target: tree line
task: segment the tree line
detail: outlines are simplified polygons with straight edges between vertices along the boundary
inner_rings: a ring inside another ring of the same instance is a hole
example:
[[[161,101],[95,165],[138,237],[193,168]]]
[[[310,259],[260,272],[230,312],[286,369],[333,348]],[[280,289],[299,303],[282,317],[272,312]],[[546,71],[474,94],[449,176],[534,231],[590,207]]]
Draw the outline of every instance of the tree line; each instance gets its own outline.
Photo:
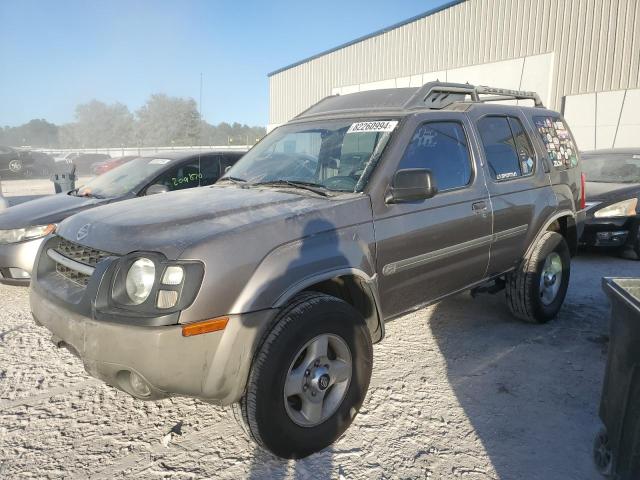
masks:
[[[13,146],[29,146],[35,148],[92,148],[214,145],[253,144],[265,134],[265,128],[237,123],[231,124],[224,122],[212,126],[201,118],[195,101],[190,98],[171,97],[164,94],[153,94],[140,109],[132,113],[127,106],[117,102],[110,104],[95,100],[77,106],[75,110],[75,122],[61,125],[56,125],[43,119],[35,119],[25,124],[15,127],[7,126],[0,128],[0,145]]]

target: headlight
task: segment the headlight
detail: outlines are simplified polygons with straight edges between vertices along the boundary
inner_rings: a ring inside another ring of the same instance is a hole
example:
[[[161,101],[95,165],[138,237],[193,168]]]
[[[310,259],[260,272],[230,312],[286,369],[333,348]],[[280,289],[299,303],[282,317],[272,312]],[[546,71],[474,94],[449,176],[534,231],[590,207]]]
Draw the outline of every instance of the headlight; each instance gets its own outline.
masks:
[[[616,203],[596,211],[593,217],[600,218],[623,217],[632,216],[636,214],[636,209],[638,201],[637,197]]]
[[[54,232],[56,228],[56,224],[48,224],[50,225],[32,226],[23,228],[8,230],[0,230],[0,244],[8,244],[21,242],[26,240],[30,240],[46,236]]]
[[[126,315],[129,320],[143,322],[145,318],[152,322],[165,321],[171,316],[191,305],[199,291],[204,275],[204,263],[194,260],[169,260],[159,252],[142,252],[138,251],[124,256],[106,268],[96,300],[96,311],[104,314],[104,318],[111,318],[115,315]],[[156,320],[162,316],[166,320]],[[132,317],[129,313],[136,313]],[[171,317],[170,321],[177,320]]]
[[[126,278],[126,292],[130,300],[134,305],[138,305],[146,301],[152,290],[155,280],[155,265],[152,260],[145,258],[140,258],[131,265],[128,271]]]

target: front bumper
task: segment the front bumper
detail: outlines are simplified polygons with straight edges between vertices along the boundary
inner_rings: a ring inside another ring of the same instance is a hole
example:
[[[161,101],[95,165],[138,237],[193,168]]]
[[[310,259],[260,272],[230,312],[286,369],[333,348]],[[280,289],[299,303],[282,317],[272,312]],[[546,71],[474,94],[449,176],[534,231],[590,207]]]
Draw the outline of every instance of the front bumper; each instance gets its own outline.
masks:
[[[580,242],[582,245],[596,247],[622,247],[626,245],[628,241],[632,240],[633,223],[634,219],[630,217],[601,218],[589,217],[585,223],[585,227]]]
[[[87,372],[93,376],[142,400],[153,400],[175,395],[194,397],[218,404],[227,405],[238,401],[244,391],[255,347],[275,314],[274,310],[231,316],[225,330],[189,337],[182,337],[182,325],[158,326],[137,326],[95,320],[58,305],[32,284],[30,299],[32,314],[37,323],[47,328],[53,335],[52,339],[57,346],[66,347],[81,359]]]
[[[0,283],[10,285],[27,286],[29,285],[33,267],[39,248],[45,238],[40,238],[18,243],[0,245]],[[29,275],[29,278],[16,278],[16,268]]]

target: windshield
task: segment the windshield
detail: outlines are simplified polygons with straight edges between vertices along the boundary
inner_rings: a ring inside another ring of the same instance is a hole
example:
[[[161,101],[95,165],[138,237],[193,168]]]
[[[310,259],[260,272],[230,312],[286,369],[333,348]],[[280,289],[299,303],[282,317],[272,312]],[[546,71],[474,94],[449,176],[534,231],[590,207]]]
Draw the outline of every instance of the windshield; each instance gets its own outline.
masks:
[[[130,161],[92,179],[78,189],[77,196],[92,196],[98,198],[114,198],[127,194],[146,180],[150,180],[158,174],[172,160],[159,158],[140,157]]]
[[[393,120],[361,121],[339,120],[341,121],[323,121],[289,125],[276,129],[245,155],[224,177],[250,184],[260,184],[274,182],[298,182],[319,186],[331,191],[350,192],[360,191],[389,139],[398,122]]]
[[[582,154],[584,172],[585,172],[587,181],[593,182],[614,183],[640,183],[640,155],[627,155],[593,156]]]

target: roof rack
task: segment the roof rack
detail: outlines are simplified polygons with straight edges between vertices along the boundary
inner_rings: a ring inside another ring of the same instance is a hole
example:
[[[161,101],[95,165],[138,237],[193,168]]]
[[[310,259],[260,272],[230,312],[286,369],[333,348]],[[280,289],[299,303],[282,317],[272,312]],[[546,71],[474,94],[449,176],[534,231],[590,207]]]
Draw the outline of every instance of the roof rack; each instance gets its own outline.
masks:
[[[442,109],[456,102],[467,101],[468,96],[472,102],[485,102],[511,100],[533,100],[536,108],[544,108],[541,100],[536,92],[515,90],[476,85],[442,82],[428,82],[420,88],[404,105],[404,109],[421,108]]]

